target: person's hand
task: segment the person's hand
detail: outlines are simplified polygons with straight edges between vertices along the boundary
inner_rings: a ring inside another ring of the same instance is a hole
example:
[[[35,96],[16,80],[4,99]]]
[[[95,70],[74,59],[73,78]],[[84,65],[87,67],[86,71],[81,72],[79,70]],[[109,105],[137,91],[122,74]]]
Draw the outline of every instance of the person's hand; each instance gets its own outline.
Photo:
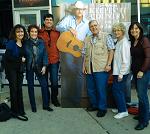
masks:
[[[76,37],[77,35],[77,31],[75,29],[71,28],[69,30],[73,35],[74,36]]]
[[[142,71],[139,71],[137,74],[137,78],[142,78],[144,74]]]
[[[87,74],[87,71],[85,67],[83,67],[82,72],[85,74]]]
[[[46,68],[47,67],[43,66],[41,72],[41,73],[43,76],[46,72]]]
[[[104,72],[109,72],[111,69],[111,65],[106,65],[104,69],[106,71]]]
[[[121,82],[123,78],[123,76],[122,75],[118,75],[118,82]]]
[[[24,57],[22,57],[22,62],[25,62],[26,58]]]

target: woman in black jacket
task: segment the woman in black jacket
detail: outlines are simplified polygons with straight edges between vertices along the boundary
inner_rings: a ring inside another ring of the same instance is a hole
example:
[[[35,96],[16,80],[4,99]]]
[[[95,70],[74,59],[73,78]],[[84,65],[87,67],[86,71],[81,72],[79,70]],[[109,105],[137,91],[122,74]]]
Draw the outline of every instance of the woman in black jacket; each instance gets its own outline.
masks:
[[[10,41],[6,44],[5,61],[5,72],[9,83],[10,93],[11,109],[13,116],[21,119],[25,121],[29,119],[25,116],[24,108],[22,91],[23,75],[23,65],[26,59],[25,58],[25,52],[23,44],[25,39],[27,36],[26,30],[25,29],[22,25],[18,24],[12,29],[12,30],[10,34]]]

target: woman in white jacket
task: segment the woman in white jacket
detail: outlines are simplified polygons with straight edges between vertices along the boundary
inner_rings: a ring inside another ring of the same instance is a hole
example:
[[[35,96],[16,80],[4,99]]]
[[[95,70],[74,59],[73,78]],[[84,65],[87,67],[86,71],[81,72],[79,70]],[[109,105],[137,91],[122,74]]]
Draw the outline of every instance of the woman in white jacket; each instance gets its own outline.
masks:
[[[128,40],[125,36],[125,29],[126,29],[123,23],[117,23],[113,25],[113,31],[115,36],[117,40],[116,47],[115,45],[115,50],[113,62],[113,85],[112,89],[115,100],[117,106],[118,112],[118,114],[114,116],[114,118],[119,119],[128,116],[128,112],[127,111],[125,97],[125,92],[124,92],[126,80],[128,75],[130,71],[130,44]]]

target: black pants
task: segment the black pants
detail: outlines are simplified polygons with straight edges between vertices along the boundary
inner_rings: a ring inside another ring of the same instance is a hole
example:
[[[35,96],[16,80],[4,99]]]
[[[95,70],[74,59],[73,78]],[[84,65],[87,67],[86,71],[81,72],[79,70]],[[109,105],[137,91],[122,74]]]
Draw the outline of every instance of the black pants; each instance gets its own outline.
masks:
[[[24,110],[23,98],[22,91],[23,75],[23,73],[18,71],[17,69],[11,69],[13,68],[9,69],[6,71],[6,75],[9,82],[10,93],[11,109],[13,113],[19,115],[23,115],[25,113]]]

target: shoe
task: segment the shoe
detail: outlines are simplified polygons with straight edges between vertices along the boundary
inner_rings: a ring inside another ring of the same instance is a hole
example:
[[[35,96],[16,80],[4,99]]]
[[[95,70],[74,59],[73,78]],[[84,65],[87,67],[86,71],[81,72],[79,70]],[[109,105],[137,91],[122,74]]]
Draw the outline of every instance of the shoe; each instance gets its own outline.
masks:
[[[116,119],[120,119],[128,116],[128,112],[122,112],[117,114],[113,117]]]
[[[33,113],[37,112],[37,110],[35,107],[33,110],[32,108],[32,112],[35,112]]]
[[[133,119],[138,120],[139,120],[139,116],[134,116]]]
[[[97,115],[95,116],[100,117],[104,117],[107,112],[106,110],[98,110]]]
[[[54,101],[52,101],[52,104],[57,107],[60,107],[60,104],[58,100]]]
[[[44,108],[46,107],[44,107],[43,110],[46,110],[51,112],[52,110],[53,112],[53,109],[49,107]]]
[[[11,113],[11,117],[16,118],[23,121],[28,121],[28,117],[24,115],[27,114],[25,112],[20,114],[19,114],[12,112]]]
[[[118,113],[118,109],[114,109],[116,108],[112,109],[113,114],[114,113]]]
[[[24,115],[17,115],[16,118],[23,121],[28,121],[28,117]]]
[[[89,107],[85,110],[91,112],[93,111],[97,111],[99,109],[94,107],[93,107]]]
[[[135,128],[135,130],[142,130],[149,125],[147,124],[149,123],[144,124],[146,125],[139,123]]]

